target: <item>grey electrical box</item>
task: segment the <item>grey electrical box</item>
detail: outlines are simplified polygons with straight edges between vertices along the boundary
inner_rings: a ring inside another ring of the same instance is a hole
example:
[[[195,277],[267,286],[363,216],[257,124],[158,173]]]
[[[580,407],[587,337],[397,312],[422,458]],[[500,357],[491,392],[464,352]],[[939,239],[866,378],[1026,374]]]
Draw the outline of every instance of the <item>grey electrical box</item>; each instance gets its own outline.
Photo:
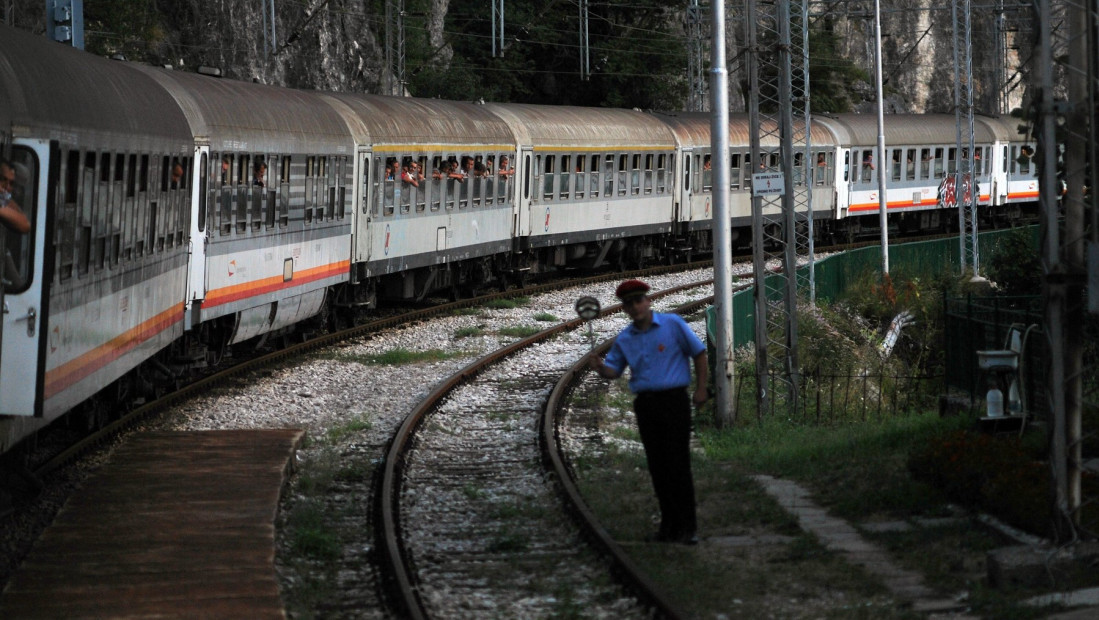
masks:
[[[46,20],[47,36],[52,40],[71,45],[78,49],[84,50],[83,9],[83,0],[46,0]]]

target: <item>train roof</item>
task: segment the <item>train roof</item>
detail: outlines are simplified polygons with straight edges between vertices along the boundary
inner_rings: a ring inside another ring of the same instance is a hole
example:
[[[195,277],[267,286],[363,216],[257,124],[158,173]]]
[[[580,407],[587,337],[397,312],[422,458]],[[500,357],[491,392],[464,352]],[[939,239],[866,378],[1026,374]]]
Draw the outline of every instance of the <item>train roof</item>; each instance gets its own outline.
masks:
[[[622,150],[630,148],[649,150],[669,150],[674,148],[675,140],[670,128],[653,115],[634,110],[527,104],[503,104],[491,103],[483,106],[507,121],[512,128],[520,145],[543,149],[610,150]]]
[[[0,26],[0,126],[0,131],[12,130],[16,136],[29,130],[40,136],[44,134],[66,146],[81,147],[80,141],[96,140],[95,145],[102,148],[104,136],[113,136],[134,149],[153,148],[143,142],[165,139],[177,142],[175,148],[191,151],[192,136],[186,119],[170,95],[153,80],[127,63],[110,60],[6,26]]]
[[[921,145],[952,144],[956,142],[956,120],[954,115],[940,114],[893,114],[885,116],[885,142],[887,146],[898,145]],[[844,114],[836,116],[819,116],[815,118],[833,129],[841,146],[862,145],[877,145],[877,115]],[[984,143],[1006,139],[997,123],[991,123],[989,117],[975,117],[974,130],[974,141]]]
[[[329,105],[312,92],[213,77],[153,67],[141,66],[140,70],[160,83],[176,100],[190,122],[196,141],[208,143],[212,150],[247,151],[276,153],[309,150],[319,153],[332,152],[349,152],[349,129],[343,118]]]
[[[710,113],[692,112],[654,113],[654,115],[670,127],[680,145],[686,147],[708,147],[711,143],[710,137],[711,117]],[[729,114],[729,146],[747,145],[750,141],[749,119],[747,114]],[[811,137],[813,145],[835,145],[836,137],[831,128],[814,120]],[[767,136],[761,136],[761,146],[769,149],[779,147],[777,132],[773,129],[774,123],[767,121],[770,128]]]
[[[357,144],[367,144],[384,149],[388,147],[399,149],[406,147],[439,147],[471,145],[500,146],[513,151],[515,140],[511,128],[500,118],[481,105],[470,103],[439,100],[344,93],[326,93],[320,96],[341,113],[348,123]]]

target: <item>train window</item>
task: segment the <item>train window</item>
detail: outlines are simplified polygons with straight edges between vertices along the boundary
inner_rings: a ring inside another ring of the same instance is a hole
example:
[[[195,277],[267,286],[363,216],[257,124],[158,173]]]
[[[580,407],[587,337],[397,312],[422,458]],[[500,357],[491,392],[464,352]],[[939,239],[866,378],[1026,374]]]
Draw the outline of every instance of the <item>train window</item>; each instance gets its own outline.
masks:
[[[62,205],[61,212],[56,233],[58,236],[55,244],[58,254],[56,276],[59,281],[66,281],[72,277],[73,269],[73,258],[76,221],[76,205],[80,176],[80,152],[76,150],[69,150],[61,160],[61,168],[60,175],[63,183],[59,189],[60,194],[58,200]]]
[[[10,160],[15,177],[15,184],[11,189],[13,200],[22,207],[28,220],[33,223],[35,219],[39,171],[37,159],[33,151],[23,146],[14,146],[11,151]],[[4,258],[5,266],[4,273],[9,283],[5,290],[9,292],[21,292],[29,287],[33,279],[32,265],[34,234],[8,235]],[[6,234],[6,230],[0,228],[0,235]],[[71,252],[71,246],[67,246],[67,250]]]
[[[590,197],[595,198],[600,195],[600,180],[599,176],[600,172],[600,161],[601,157],[597,154],[590,155],[589,166],[589,172],[590,180],[589,185],[590,193]]]
[[[638,154],[634,154],[631,159],[630,174],[629,180],[630,182],[630,195],[636,195],[640,193],[641,177],[640,170],[641,156]]]
[[[652,194],[653,190],[653,174],[654,154],[646,154],[644,157],[644,165],[642,178],[643,190],[645,194]]]
[[[691,156],[689,153],[684,159],[684,191],[690,191],[692,186],[691,179]]]
[[[485,179],[484,183],[485,193],[485,202],[486,206],[491,206],[496,199],[497,172],[495,164],[496,160],[496,155],[487,155],[485,162],[485,167],[483,173]]]
[[[114,157],[112,180],[110,210],[110,235],[109,261],[112,266],[117,265],[121,254],[122,246],[122,213],[124,205],[124,185],[126,156],[118,152]]]
[[[199,203],[197,213],[198,217],[197,224],[197,228],[199,232],[205,231],[205,224],[207,215],[207,208],[208,168],[208,157],[207,153],[203,153],[200,160],[200,185],[198,193]],[[147,157],[145,157],[143,163],[147,163]]]
[[[901,180],[902,170],[902,158],[903,154],[902,149],[890,149],[891,165],[891,180],[896,181]]]
[[[574,189],[574,195],[576,199],[583,199],[586,195],[588,181],[587,178],[588,174],[587,169],[590,164],[587,164],[587,155],[576,155],[576,169]]]
[[[265,190],[267,174],[267,164],[262,154],[256,154],[253,158],[253,163],[251,173],[252,177],[250,182],[251,204],[251,211],[250,215],[251,227],[253,231],[259,231],[262,226],[264,218],[263,211]]]
[[[80,210],[78,223],[79,229],[76,241],[76,261],[78,274],[86,274],[91,260],[90,254],[93,217],[93,205],[96,174],[95,175],[96,153],[85,153],[80,182],[81,192],[79,203]]]
[[[442,168],[443,162],[441,156],[434,156],[432,159],[430,180],[428,184],[430,197],[429,196],[430,208],[433,211],[439,211],[441,204],[443,191],[445,188],[444,179],[445,175]]]
[[[233,188],[235,156],[231,154],[223,154],[222,159],[222,176],[223,182],[221,187],[219,200],[220,204],[219,229],[221,235],[230,235],[232,228],[233,199],[232,186]]]
[[[604,197],[609,197],[613,196],[614,180],[615,175],[614,158],[614,154],[606,154],[603,158],[603,168],[602,172],[603,182],[603,193]]]
[[[620,154],[618,157],[617,176],[617,195],[621,196],[626,195],[628,186],[627,187],[628,179],[627,175],[628,169],[628,156],[624,154]]]
[[[243,233],[247,231],[248,225],[249,203],[249,195],[250,181],[249,176],[251,168],[251,157],[246,154],[241,154],[238,159],[238,164],[236,180],[236,224],[235,228],[237,233]]]
[[[865,150],[860,153],[861,168],[860,177],[860,182],[865,183],[871,183],[873,178],[873,173],[875,169],[873,151],[871,150]]]
[[[545,200],[552,200],[554,197],[555,172],[556,156],[552,155],[546,155],[543,160],[541,155],[539,159],[543,161],[540,169],[542,177],[542,187],[543,185],[542,198]]]
[[[380,181],[380,189],[378,201],[381,205],[382,215],[386,216],[393,215],[395,208],[395,197],[394,192],[395,188],[394,173],[393,168],[395,163],[395,159],[391,157],[387,157],[385,161],[385,165],[384,169],[379,169]]]
[[[794,182],[795,186],[804,186],[804,153],[799,151],[794,153],[793,164]]]
[[[412,179],[410,170],[412,158],[407,156],[400,159],[399,167],[394,172],[394,176],[400,179],[395,178],[396,191],[399,198],[400,209],[401,213],[410,213],[411,197],[416,187],[411,183]]]
[[[303,224],[312,224],[314,215],[314,209],[316,205],[316,188],[317,156],[308,156],[306,159],[306,172],[304,180]]]
[[[530,199],[531,179],[531,157],[529,154],[525,154],[524,158],[523,199]]]
[[[572,180],[570,174],[572,159],[570,155],[561,155],[560,167],[559,194],[561,199],[567,200],[570,195],[570,189]]]
[[[1005,146],[1001,147],[1001,153],[1002,167],[1001,172],[1004,173],[1008,172],[1008,148],[1005,144]]]
[[[412,172],[415,179],[418,185],[416,193],[416,212],[425,212],[428,188],[427,178],[424,172],[427,165],[427,156],[420,156],[415,162],[414,170]]]
[[[933,170],[934,178],[938,179],[944,177],[944,149],[940,147],[934,150]]]
[[[974,152],[975,158],[975,169],[978,174],[985,175],[989,173],[988,164],[988,147],[977,147]]]
[[[742,169],[741,166],[741,155],[737,153],[730,154],[730,190],[739,190],[741,186]]]
[[[668,156],[664,153],[656,155],[655,182],[656,191],[659,195],[665,193],[666,189],[666,173],[668,161]]]
[[[277,199],[279,212],[278,218],[280,228],[288,227],[290,202],[291,171],[292,161],[291,156],[283,156],[282,159],[281,169],[282,175]]]
[[[916,173],[915,160],[916,162],[916,148],[905,150],[905,167],[904,176],[905,180],[913,180],[917,178]]]
[[[947,173],[953,174],[953,173],[957,172],[957,148],[949,148],[947,150],[946,169]]]
[[[931,178],[931,150],[928,148],[922,148],[920,151],[920,158],[918,178],[925,180]]]
[[[711,154],[707,153],[702,156],[701,161],[700,180],[696,187],[701,187],[702,193],[708,193],[712,191],[712,175],[713,177]],[[695,162],[697,168],[700,161],[698,155],[695,155]]]

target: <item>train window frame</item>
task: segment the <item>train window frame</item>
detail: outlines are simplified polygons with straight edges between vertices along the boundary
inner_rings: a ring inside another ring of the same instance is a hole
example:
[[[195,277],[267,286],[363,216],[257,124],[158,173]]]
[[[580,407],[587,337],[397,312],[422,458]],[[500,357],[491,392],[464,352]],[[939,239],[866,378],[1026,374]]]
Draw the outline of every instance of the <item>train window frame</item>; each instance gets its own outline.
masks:
[[[804,153],[801,151],[796,151],[793,155],[793,165],[794,185],[800,187],[805,184],[804,171]]]
[[[933,164],[932,166],[935,179],[942,179],[945,175],[945,170],[944,147],[934,147]]]
[[[601,153],[593,153],[590,155],[588,175],[589,173],[589,182],[588,195],[589,199],[598,198],[601,194]]]
[[[729,177],[730,181],[730,190],[740,190],[741,186],[742,174],[743,174],[741,165],[742,159],[742,153],[730,153],[730,160],[729,164],[730,168],[730,173]]]
[[[198,231],[201,233],[205,231],[206,217],[208,180],[209,168],[208,153],[202,152],[199,165],[199,172],[200,186],[198,192],[198,198],[199,202],[198,206],[196,226]]]
[[[654,190],[654,153],[645,153],[642,157],[642,163],[643,161],[641,184],[642,193],[646,195],[652,195]]]
[[[568,200],[571,194],[570,190],[572,179],[570,166],[572,165],[574,156],[569,154],[562,154],[560,158],[557,186],[557,195],[560,200]]]
[[[576,159],[575,174],[572,193],[575,200],[581,200],[586,198],[588,186],[588,154],[576,154]]]
[[[22,187],[21,206],[27,219],[32,223],[32,230],[38,214],[39,190],[39,178],[43,173],[40,159],[34,149],[21,145],[12,145],[8,158],[11,163],[13,171],[18,171],[20,166],[24,167],[28,177],[26,185]],[[5,287],[0,295],[21,293],[29,289],[38,275],[34,269],[34,258],[37,234],[31,233],[14,236],[9,235],[8,239],[18,239],[18,244],[5,245],[5,251],[13,262],[16,270],[21,278],[21,282],[11,281],[11,288]],[[0,227],[0,234],[7,234],[6,229]],[[7,313],[9,309],[5,306],[2,312]],[[44,172],[49,179],[49,170]]]
[[[427,177],[423,172],[426,168],[428,156],[421,154],[413,159],[419,166],[419,172],[416,173],[418,178],[416,180],[419,186],[416,192],[415,209],[417,213],[423,213],[427,210],[428,194],[431,189],[427,183]]]
[[[640,195],[641,186],[641,155],[637,153],[633,153],[628,160],[630,165],[629,176],[630,190],[629,195]]]
[[[903,148],[891,148],[889,153],[890,159],[890,170],[891,172],[890,181],[902,181],[903,157]]]
[[[432,212],[438,212],[442,207],[446,187],[445,180],[445,174],[442,168],[443,162],[446,160],[440,155],[433,155],[431,161],[432,162],[429,189],[428,203]]]

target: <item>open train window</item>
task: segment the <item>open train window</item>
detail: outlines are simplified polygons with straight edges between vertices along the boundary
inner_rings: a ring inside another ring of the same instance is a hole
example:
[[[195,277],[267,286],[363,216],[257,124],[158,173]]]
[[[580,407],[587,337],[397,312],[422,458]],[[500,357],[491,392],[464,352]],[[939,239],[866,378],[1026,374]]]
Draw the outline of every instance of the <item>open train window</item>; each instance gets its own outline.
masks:
[[[559,195],[561,199],[565,200],[569,198],[570,194],[569,190],[571,181],[570,168],[572,161],[570,155],[562,155],[560,165],[560,178]]]
[[[654,155],[650,153],[651,154],[645,154],[644,159],[643,177],[642,181],[643,187],[644,194],[652,194],[653,190],[653,173]]]
[[[34,238],[33,229],[37,209],[38,169],[38,160],[33,151],[25,147],[16,146],[12,148],[10,159],[14,180],[11,189],[11,200],[20,206],[28,220],[32,223],[32,233],[24,234],[8,234],[6,229],[0,227],[0,234],[6,234],[7,238],[4,247],[4,255],[0,257],[0,262],[4,266],[2,274],[6,283],[5,292],[16,293],[26,290],[32,282],[34,276],[32,259]],[[72,248],[68,246],[67,251],[71,252]]]
[[[437,211],[441,208],[442,196],[445,189],[443,166],[443,160],[441,156],[434,156],[432,159],[430,180],[429,184],[430,192],[430,210]]]
[[[630,174],[629,178],[630,184],[630,195],[637,195],[640,193],[641,177],[641,172],[640,168],[641,158],[640,154],[634,154],[631,158]]]
[[[598,154],[593,154],[590,158],[590,167],[589,171],[590,175],[590,197],[595,198],[600,195],[600,162],[601,156]]]

